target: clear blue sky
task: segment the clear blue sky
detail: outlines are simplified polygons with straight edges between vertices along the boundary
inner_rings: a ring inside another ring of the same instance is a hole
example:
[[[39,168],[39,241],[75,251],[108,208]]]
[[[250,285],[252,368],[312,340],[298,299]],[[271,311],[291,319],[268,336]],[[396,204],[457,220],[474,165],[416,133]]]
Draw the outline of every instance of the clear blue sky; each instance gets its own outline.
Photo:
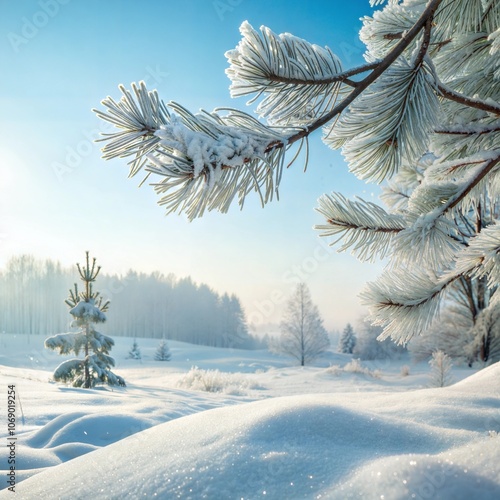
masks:
[[[256,197],[240,212],[236,204],[227,215],[212,213],[190,224],[184,216],[165,216],[150,185],[138,189],[139,178],[127,179],[126,160],[102,161],[99,145],[92,142],[102,125],[91,111],[107,94],[119,99],[118,84],[144,80],[166,101],[175,100],[194,111],[222,106],[245,108],[245,99],[232,100],[229,95],[224,52],[235,47],[240,39],[239,26],[246,19],[255,27],[265,24],[278,33],[286,31],[320,45],[328,45],[348,68],[362,63],[363,45],[358,41],[359,18],[372,12],[368,0],[343,1],[185,0],[181,1],[55,0],[0,0],[0,59],[2,78],[0,82],[0,267],[13,255],[27,252],[41,258],[53,258],[68,266],[80,261],[88,248],[108,273],[125,273],[130,267],[146,272],[157,270],[205,282],[220,292],[236,293],[241,299],[249,320],[255,323],[279,322],[285,298],[298,280],[306,281],[329,329],[342,329],[348,321],[355,322],[362,311],[356,298],[365,281],[373,279],[381,270],[381,265],[361,264],[353,257],[327,250],[312,226],[323,221],[313,209],[320,194],[337,190],[350,197],[376,198],[379,188],[359,182],[349,171],[339,152],[330,150],[320,142],[320,132],[313,138],[309,168],[305,174],[298,162],[286,172],[280,192],[280,200],[261,209]]]

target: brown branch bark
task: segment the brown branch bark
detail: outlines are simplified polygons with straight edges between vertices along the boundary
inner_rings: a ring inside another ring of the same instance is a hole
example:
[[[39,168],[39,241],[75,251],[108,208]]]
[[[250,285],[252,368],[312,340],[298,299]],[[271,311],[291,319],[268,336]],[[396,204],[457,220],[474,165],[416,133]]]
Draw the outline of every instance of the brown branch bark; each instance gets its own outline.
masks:
[[[443,97],[466,106],[485,111],[492,113],[496,115],[500,115],[500,105],[493,105],[486,102],[482,100],[469,97],[454,91],[455,90],[450,89],[441,83],[438,83],[438,89]]]
[[[481,130],[474,131],[460,130],[438,129],[434,131],[436,134],[457,135],[481,135],[489,133],[496,132],[500,131],[500,125],[497,126],[485,127]]]
[[[468,306],[471,312],[471,313],[474,324],[478,313],[476,305],[473,299],[473,292],[472,283],[470,278],[466,276],[461,276],[460,280],[460,284],[462,285]]]
[[[401,39],[403,36],[403,32],[398,32],[400,33],[388,33],[383,36],[384,39],[389,40],[394,40]]]
[[[346,84],[355,88],[359,83],[350,79],[350,77],[372,70],[380,63],[371,63],[340,73],[332,77],[323,79],[311,79],[289,78],[271,74],[266,77],[271,81],[281,83],[299,85],[327,85],[338,82]]]
[[[431,33],[433,25],[433,15],[430,15],[425,24],[424,30],[424,34],[422,42],[414,64],[414,68],[417,69],[422,65],[426,54],[429,48],[431,36]]]
[[[325,221],[331,225],[342,227],[346,229],[354,229],[364,231],[370,231],[378,233],[392,233],[396,234],[404,230],[404,228],[390,228],[377,227],[359,226],[330,218]]]
[[[463,190],[451,199],[447,204],[443,206],[442,213],[443,214],[450,210],[460,203],[480,181],[484,179],[493,169],[500,161],[500,153],[498,153],[497,157],[487,161],[482,169],[478,173],[474,179],[470,182],[467,185]]]

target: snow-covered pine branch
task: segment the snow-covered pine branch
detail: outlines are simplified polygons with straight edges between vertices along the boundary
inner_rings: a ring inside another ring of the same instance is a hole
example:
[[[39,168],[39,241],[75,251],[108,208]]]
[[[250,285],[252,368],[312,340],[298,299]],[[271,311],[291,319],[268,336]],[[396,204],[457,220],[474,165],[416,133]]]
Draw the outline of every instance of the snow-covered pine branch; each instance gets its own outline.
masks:
[[[454,274],[466,274],[474,278],[488,277],[488,287],[496,288],[500,282],[500,223],[496,223],[484,229],[478,234],[470,240],[468,246],[461,251],[457,256],[456,266],[453,271]]]
[[[367,46],[369,59],[381,59],[385,57],[389,51],[395,47],[402,37],[404,33],[411,29],[421,15],[425,5],[424,3],[409,8],[398,2],[390,2],[385,8],[374,12],[373,17],[368,16],[362,17],[363,25],[360,31],[360,40]],[[416,46],[419,40],[414,40],[409,46],[407,50],[411,52]]]
[[[489,52],[495,62],[493,75],[495,80],[500,80],[500,56],[499,58],[500,50],[500,28],[498,28],[489,35],[488,39],[491,43],[490,51]],[[497,8],[499,8],[498,3],[497,4]]]
[[[320,236],[338,236],[331,244],[342,241],[339,252],[345,251],[352,247],[352,253],[362,260],[372,260],[376,257],[385,257],[390,249],[393,255],[392,265],[397,267],[402,263],[424,264],[433,269],[446,269],[456,253],[464,245],[457,235],[457,226],[453,219],[445,217],[452,206],[457,206],[460,199],[466,197],[466,191],[473,183],[439,181],[435,182],[416,182],[413,174],[411,181],[413,188],[412,194],[408,194],[403,214],[390,214],[375,204],[363,201],[349,201],[339,194],[325,195],[320,198],[317,210],[325,217],[327,224],[314,226],[322,232]],[[484,155],[474,159],[475,178],[482,176],[485,169],[491,170],[490,162],[495,161],[496,154],[487,155],[490,160],[485,159]],[[431,166],[428,162],[429,171],[433,171],[439,168],[439,164]],[[450,167],[448,161],[443,168]],[[462,205],[466,209],[471,207]]]
[[[481,111],[469,112],[467,118],[468,124],[461,123],[449,125],[443,125],[437,128],[432,138],[432,148],[436,153],[440,155],[440,164],[449,161],[458,161],[466,158],[470,158],[478,154],[484,154],[484,151],[491,151],[498,147],[500,143],[500,118],[485,113]]]
[[[89,301],[81,300],[77,303],[75,307],[71,308],[69,312],[75,319],[74,324],[76,326],[82,326],[88,322],[97,323],[104,323],[106,320],[106,315],[102,311],[96,304],[94,299],[90,297]]]
[[[500,9],[497,0],[443,0],[436,12],[435,18],[435,22],[440,24],[440,29],[445,36],[452,37],[465,32],[477,32],[485,30],[490,31],[497,27],[498,17],[500,14]]]
[[[161,177],[161,181],[154,184],[157,194],[165,194],[158,203],[166,207],[167,212],[185,212],[190,219],[202,216],[205,210],[217,210],[226,213],[234,198],[238,195],[239,205],[243,206],[247,193],[257,191],[263,206],[277,195],[287,150],[287,138],[293,131],[267,127],[248,115],[237,110],[228,110],[228,115],[222,116],[215,111],[210,114],[204,112],[194,115],[177,104],[171,103],[170,107],[176,112],[170,116],[170,123],[163,125],[157,134],[161,141],[155,151],[148,155],[149,163],[147,170]]]
[[[433,81],[432,72],[425,64],[416,69],[404,58],[400,58],[373,84],[359,97],[353,102],[336,123],[325,128],[324,141],[333,148],[341,147],[351,171],[360,178],[378,182],[393,176],[400,167],[403,159],[409,162],[418,160],[427,150],[430,134],[437,125],[437,115],[439,104]]]
[[[114,125],[119,131],[112,133],[103,133],[103,138],[96,140],[108,142],[102,149],[104,159],[133,156],[133,159],[129,162],[130,168],[129,176],[131,177],[141,170],[147,160],[146,154],[155,148],[160,139],[154,133],[159,130],[160,126],[168,122],[169,113],[164,104],[159,98],[156,90],[148,91],[144,82],[140,82],[138,86],[132,83],[133,94],[122,85],[118,86],[123,95],[117,103],[110,95],[100,103],[107,108],[107,113],[93,108],[93,110],[99,118]]]
[[[230,65],[226,72],[231,81],[230,91],[232,97],[255,94],[249,103],[263,95],[265,96],[258,106],[256,111],[262,117],[266,117],[272,124],[307,124],[328,112],[335,105],[341,89],[341,82],[349,81],[347,75],[343,75],[340,60],[328,47],[323,48],[287,33],[277,35],[263,25],[258,33],[246,20],[239,28],[243,37],[235,49],[225,52]]]
[[[406,229],[400,232],[394,241],[392,266],[398,266],[402,263],[413,262],[414,265],[424,265],[436,270],[440,269],[452,260],[454,255],[461,246],[461,241],[456,238],[456,226],[453,221],[443,217],[444,213],[442,207],[451,197],[456,195],[460,187],[456,183],[444,182],[436,183],[422,183],[415,188],[408,200],[407,210],[405,214]]]
[[[486,177],[493,174],[499,159],[498,153],[494,151],[487,154],[477,155],[467,160],[441,163],[437,162],[428,169],[431,179],[437,172],[455,168],[458,164],[471,168],[471,172],[465,172],[464,179],[455,182],[426,180],[418,185],[409,196],[404,217],[404,230],[399,231],[391,240],[393,253],[392,266],[397,267],[403,263],[412,261],[414,265],[425,265],[431,269],[445,271],[450,268],[456,254],[463,246],[454,216],[472,209],[476,200],[488,181]],[[495,192],[489,192],[490,197],[496,197]]]
[[[448,288],[463,276],[474,278],[490,276],[488,285],[493,289],[499,281],[500,275],[495,270],[499,263],[497,253],[500,243],[497,225],[487,227],[474,237],[465,235],[460,224],[468,222],[464,214],[477,212],[477,207],[466,199],[466,191],[479,182],[485,171],[492,172],[492,163],[498,161],[495,152],[471,157],[469,167],[473,171],[464,173],[468,182],[434,181],[435,170],[450,168],[456,162],[432,163],[430,156],[427,162],[420,162],[421,173],[418,168],[400,172],[396,179],[410,190],[405,209],[396,214],[389,214],[375,204],[363,202],[351,202],[339,195],[321,198],[322,213],[330,224],[316,228],[330,231],[328,235],[339,236],[343,244],[341,252],[356,244],[355,251],[371,256],[377,255],[372,246],[373,242],[363,234],[363,240],[356,240],[356,231],[363,230],[353,225],[365,221],[387,229],[388,221],[392,218],[398,222],[400,229],[391,233],[384,248],[392,256],[388,268],[376,282],[370,283],[363,295],[366,304],[372,306],[372,321],[385,327],[383,335],[405,342],[415,333],[423,332],[429,327]],[[496,215],[491,212],[487,218],[487,203],[483,201],[481,219],[483,224],[492,224],[487,221]],[[469,231],[474,232],[475,222],[467,227]],[[332,218],[337,218],[337,223],[330,227]],[[380,242],[382,237],[378,236],[374,240]],[[499,197],[492,192],[493,199]]]
[[[440,96],[466,107],[485,111],[496,115],[496,116],[500,115],[500,103],[490,98],[484,100],[468,96],[468,95],[458,92],[443,84],[438,82],[437,86]],[[468,82],[470,79],[462,79],[458,83]]]
[[[159,99],[155,91],[149,92],[143,83],[133,87],[135,98],[121,86],[124,95],[118,103],[109,97],[102,102],[109,112],[96,111],[99,117],[115,125],[121,131],[104,136],[110,142],[104,149],[105,158],[133,156],[130,165],[130,174],[134,175],[147,163],[149,170],[165,178],[154,186],[160,194],[170,192],[159,201],[167,207],[167,212],[185,211],[190,219],[202,215],[205,210],[217,209],[225,213],[237,193],[242,206],[247,193],[252,190],[258,191],[263,204],[272,199],[280,180],[286,150],[290,145],[303,139],[341,113],[391,66],[427,24],[441,0],[431,0],[412,28],[381,61],[339,74],[340,66],[336,57],[325,49],[314,48],[309,44],[287,35],[282,37],[286,42],[289,64],[303,57],[302,66],[307,59],[310,76],[318,77],[320,68],[327,68],[334,80],[341,79],[355,88],[337,105],[301,130],[273,130],[244,113],[234,110],[226,117],[205,113],[193,115],[179,105],[169,104],[180,118],[172,119],[167,107]],[[203,167],[189,156],[189,146],[199,144],[209,150],[208,160],[203,154]],[[188,132],[182,141],[174,134],[172,143],[172,130],[184,125]],[[370,70],[369,74],[358,83],[345,79]],[[288,88],[280,92],[279,100],[285,99],[292,90]],[[271,59],[277,55],[267,47],[261,46]],[[250,153],[242,154],[241,143],[250,146]],[[254,42],[263,45],[256,31],[253,36]],[[277,37],[266,32],[275,42],[279,45]],[[310,102],[302,114],[309,114]],[[335,95],[328,95],[327,100],[335,100]],[[237,49],[231,57],[239,58]]]
[[[129,92],[121,88],[124,95],[118,103],[110,99],[103,101],[108,108],[108,113],[97,112],[101,118],[113,123],[126,131],[107,136],[110,142],[103,150],[106,158],[133,155],[131,175],[135,174],[142,166],[150,174],[154,174],[161,179],[153,183],[158,194],[163,195],[158,203],[166,207],[167,212],[185,212],[190,219],[202,216],[205,211],[215,209],[226,213],[234,198],[238,196],[241,207],[248,192],[257,191],[263,205],[277,196],[287,150],[287,138],[298,129],[275,129],[264,125],[254,118],[238,110],[222,109],[209,113],[203,111],[195,115],[176,103],[163,104],[159,102],[156,92],[150,92],[142,84],[133,87],[136,96],[137,104]],[[154,118],[148,122],[138,110],[149,110]],[[119,123],[115,116],[124,117]],[[217,112],[226,111],[224,116]]]
[[[85,382],[84,371],[84,360],[76,359],[70,359],[62,362],[55,370],[53,374],[54,380],[59,381],[66,383],[71,382],[73,386],[78,387],[83,387]]]
[[[495,150],[482,152],[467,158],[450,162],[441,163],[439,162],[430,170],[430,177],[436,176],[436,172],[445,171],[450,178],[454,173],[457,178],[456,187],[456,192],[452,194],[451,183],[447,184],[451,195],[442,199],[441,206],[436,209],[436,217],[457,210],[463,213],[474,207],[477,200],[485,191],[493,199],[499,196],[498,181],[498,175],[500,159],[500,149],[493,149]]]
[[[384,258],[393,239],[398,233],[406,228],[403,216],[390,214],[375,204],[361,199],[352,202],[336,192],[330,195],[323,195],[318,201],[319,205],[316,210],[325,217],[327,224],[316,225],[315,229],[320,230],[323,237],[334,236],[338,238],[330,244],[334,244],[342,239],[342,245],[337,251],[342,252],[351,248],[351,252],[361,260],[372,260],[376,257]]]
[[[400,343],[405,343],[414,336],[428,329],[438,312],[441,302],[457,282],[464,276],[475,279],[487,277],[489,287],[494,291],[500,281],[500,232],[498,223],[484,229],[469,241],[468,246],[458,253],[455,267],[447,272],[433,278],[428,274],[413,268],[411,275],[406,268],[392,269],[388,268],[376,282],[369,283],[362,295],[366,305],[370,305],[373,323],[384,327],[382,339],[389,336]],[[415,256],[415,247],[408,247],[414,250],[410,253]]]
[[[373,7],[379,5],[380,5],[386,1],[387,0],[370,0],[370,6]]]
[[[78,332],[76,333],[62,333],[47,338],[44,344],[46,348],[59,352],[59,354],[64,355],[72,353],[78,354],[84,346],[87,338],[83,332]]]
[[[379,337],[380,341],[389,337],[399,344],[405,344],[415,335],[419,335],[430,326],[439,311],[441,301],[445,296],[449,288],[458,277],[452,276],[447,279],[441,279],[433,277],[425,272],[414,269],[411,274],[400,270],[385,271],[375,282],[369,282],[360,296],[363,303],[369,307],[371,323],[384,327],[383,333]]]

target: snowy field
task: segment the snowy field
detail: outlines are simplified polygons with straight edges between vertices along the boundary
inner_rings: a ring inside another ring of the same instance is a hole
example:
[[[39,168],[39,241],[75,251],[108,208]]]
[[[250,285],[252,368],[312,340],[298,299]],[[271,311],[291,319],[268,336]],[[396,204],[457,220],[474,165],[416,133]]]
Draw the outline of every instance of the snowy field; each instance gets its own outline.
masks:
[[[16,409],[16,496],[7,490],[7,459],[1,457],[0,498],[41,499],[125,498],[196,499],[428,499],[500,499],[500,379],[500,363],[477,372],[467,367],[454,368],[455,385],[445,388],[427,388],[430,370],[427,364],[412,365],[408,360],[353,363],[351,356],[330,353],[312,366],[304,368],[292,366],[289,360],[261,351],[219,349],[169,342],[173,360],[169,362],[153,361],[158,340],[139,339],[143,360],[126,359],[133,339],[115,338],[116,373],[126,378],[127,388],[74,389],[49,382],[52,372],[63,358],[43,349],[43,338],[0,335],[0,378],[3,389],[1,439],[7,441],[7,386],[13,383],[18,397]],[[411,371],[404,377],[401,369],[406,363]]]

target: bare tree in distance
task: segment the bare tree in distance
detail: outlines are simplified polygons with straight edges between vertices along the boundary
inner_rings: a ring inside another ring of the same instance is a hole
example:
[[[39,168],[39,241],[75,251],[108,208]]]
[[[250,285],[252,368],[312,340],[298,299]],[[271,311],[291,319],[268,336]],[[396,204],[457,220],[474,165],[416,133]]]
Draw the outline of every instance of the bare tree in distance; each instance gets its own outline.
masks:
[[[287,308],[280,326],[281,331],[281,335],[278,341],[271,344],[271,350],[277,353],[287,355],[297,359],[302,367],[311,362],[326,350],[330,345],[329,337],[323,325],[323,321],[319,313],[317,306],[313,304],[309,289],[304,283],[299,283],[297,287],[287,303]]]

